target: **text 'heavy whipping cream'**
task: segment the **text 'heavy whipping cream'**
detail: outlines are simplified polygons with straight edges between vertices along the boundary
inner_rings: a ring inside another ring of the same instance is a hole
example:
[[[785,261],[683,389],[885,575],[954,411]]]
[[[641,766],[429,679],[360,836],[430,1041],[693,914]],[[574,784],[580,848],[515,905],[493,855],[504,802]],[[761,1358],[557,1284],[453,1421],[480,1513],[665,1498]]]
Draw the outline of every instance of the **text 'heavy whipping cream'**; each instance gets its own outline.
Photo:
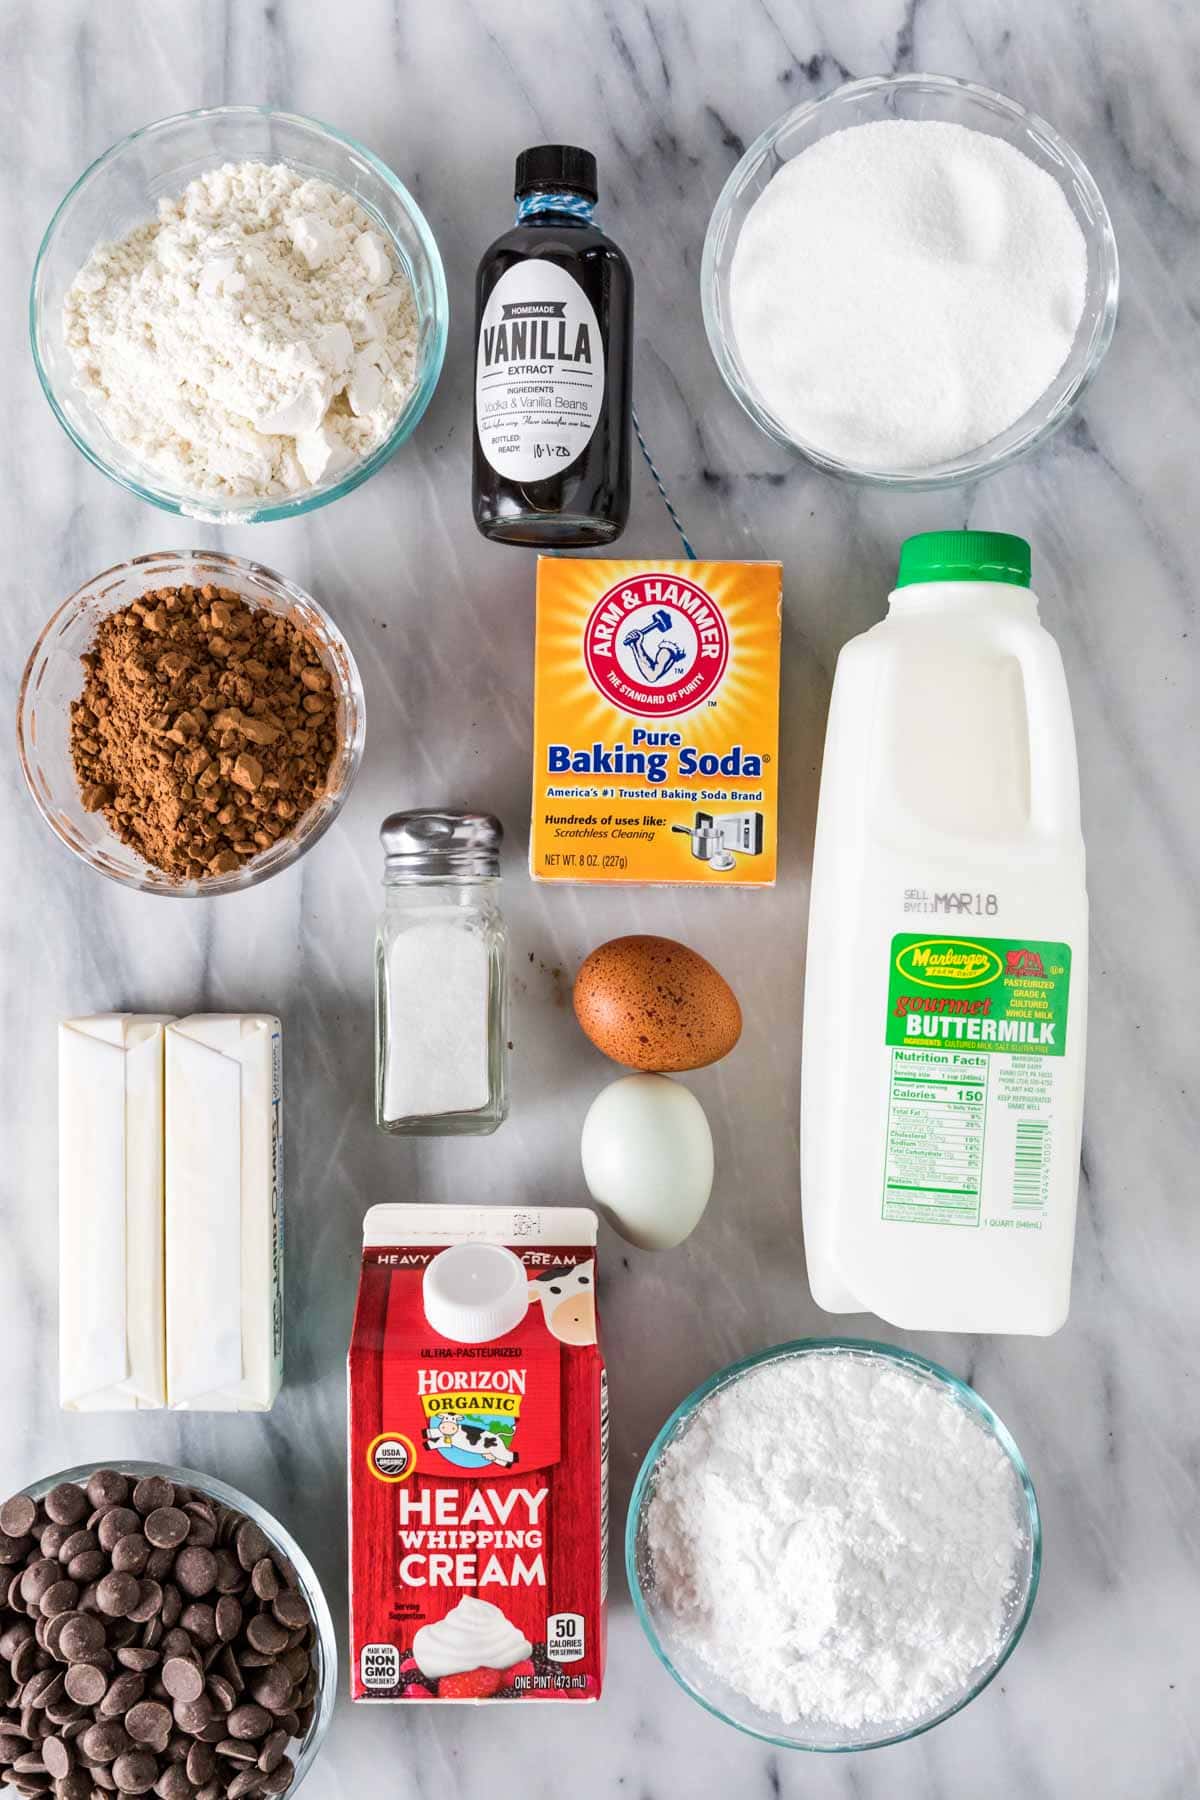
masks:
[[[595,1215],[584,1209],[523,1209],[377,1205],[366,1215],[361,1279],[350,1356],[351,1695],[357,1700],[456,1700],[597,1699],[603,1674],[607,1577],[607,1390],[597,1338],[595,1298]]]
[[[1061,659],[1029,588],[1029,546],[1015,536],[934,532],[907,541],[886,620],[845,647],[839,660],[829,715],[814,856],[804,1019],[802,1170],[805,1243],[813,1297],[830,1312],[870,1311],[905,1329],[1050,1334],[1064,1324],[1069,1304],[1082,1114],[1086,1023],[1087,915],[1075,740]]]

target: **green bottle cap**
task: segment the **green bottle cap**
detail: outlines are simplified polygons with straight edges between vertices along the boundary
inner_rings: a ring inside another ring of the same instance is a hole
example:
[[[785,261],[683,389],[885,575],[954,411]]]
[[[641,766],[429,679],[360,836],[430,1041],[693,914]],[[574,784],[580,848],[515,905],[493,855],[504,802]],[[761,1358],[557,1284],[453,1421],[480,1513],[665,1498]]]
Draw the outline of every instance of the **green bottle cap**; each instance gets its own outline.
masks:
[[[923,532],[903,542],[900,554],[897,587],[937,581],[987,581],[1029,587],[1031,578],[1031,556],[1029,543],[1017,536],[1001,533],[966,531]]]

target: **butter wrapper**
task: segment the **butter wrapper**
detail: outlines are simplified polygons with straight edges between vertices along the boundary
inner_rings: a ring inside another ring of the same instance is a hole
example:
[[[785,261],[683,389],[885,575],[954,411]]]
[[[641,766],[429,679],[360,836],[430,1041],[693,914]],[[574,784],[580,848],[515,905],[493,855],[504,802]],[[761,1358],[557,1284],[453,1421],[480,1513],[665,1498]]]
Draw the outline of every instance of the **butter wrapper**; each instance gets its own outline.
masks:
[[[211,1411],[269,1410],[281,1384],[283,1348],[282,1136],[281,1025],[272,1015],[194,1015],[173,1022],[165,1032],[166,1096],[165,1217],[166,1352],[168,1404],[174,1408]]]
[[[60,1405],[75,1412],[160,1408],[166,1404],[163,1207],[164,1135],[164,1032],[170,1016],[115,1013],[62,1021],[59,1037]]]

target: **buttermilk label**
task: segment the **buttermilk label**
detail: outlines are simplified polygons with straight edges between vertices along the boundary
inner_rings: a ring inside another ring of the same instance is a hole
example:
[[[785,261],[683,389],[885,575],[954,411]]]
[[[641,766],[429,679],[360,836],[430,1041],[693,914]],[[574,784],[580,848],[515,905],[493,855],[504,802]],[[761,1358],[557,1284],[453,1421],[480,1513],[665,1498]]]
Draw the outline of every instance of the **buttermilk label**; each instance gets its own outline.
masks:
[[[541,258],[519,261],[498,280],[489,297],[481,319],[476,364],[476,414],[479,442],[485,457],[498,474],[516,482],[547,480],[560,474],[587,449],[602,409],[605,377],[604,354],[598,319],[584,290],[568,271]]]

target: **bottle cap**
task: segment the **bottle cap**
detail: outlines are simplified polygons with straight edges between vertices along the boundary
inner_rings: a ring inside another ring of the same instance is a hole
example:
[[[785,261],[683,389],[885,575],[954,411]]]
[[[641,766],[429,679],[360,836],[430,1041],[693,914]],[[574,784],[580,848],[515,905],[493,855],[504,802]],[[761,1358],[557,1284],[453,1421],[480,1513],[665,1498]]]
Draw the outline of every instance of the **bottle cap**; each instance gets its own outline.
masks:
[[[529,1306],[529,1276],[522,1261],[506,1247],[487,1243],[462,1243],[440,1252],[427,1266],[423,1278],[423,1303],[426,1321],[440,1336],[462,1344],[486,1343],[507,1335],[522,1321]]]
[[[1023,539],[1011,534],[971,531],[925,532],[909,538],[902,544],[896,587],[939,581],[982,581],[1004,583],[1029,588],[1031,578],[1031,546]]]
[[[394,813],[384,821],[379,833],[386,855],[386,878],[392,880],[427,878],[486,878],[499,876],[499,854],[504,828],[494,815],[418,809]]]
[[[516,159],[514,198],[535,190],[561,190],[579,193],[593,201],[598,200],[597,167],[595,156],[591,152],[574,146],[548,144],[527,148]]]

